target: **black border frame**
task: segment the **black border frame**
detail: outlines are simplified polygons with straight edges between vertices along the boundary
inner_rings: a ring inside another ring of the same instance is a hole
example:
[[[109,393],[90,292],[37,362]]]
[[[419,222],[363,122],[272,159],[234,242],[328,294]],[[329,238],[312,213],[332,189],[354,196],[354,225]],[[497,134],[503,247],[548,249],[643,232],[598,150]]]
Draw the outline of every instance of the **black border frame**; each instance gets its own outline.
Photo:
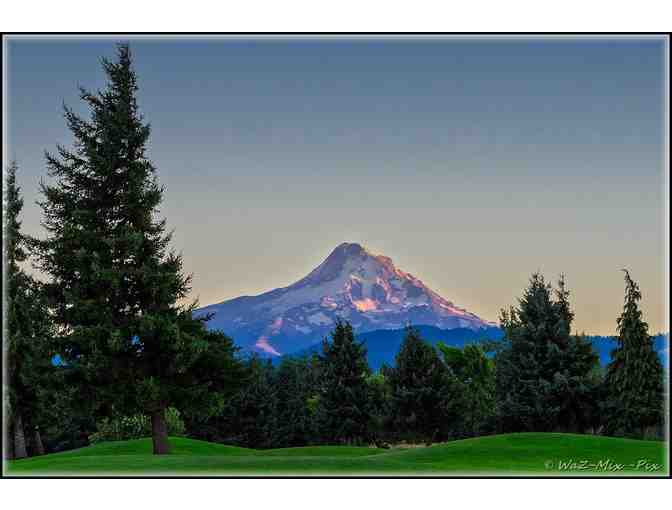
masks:
[[[325,37],[375,37],[398,36],[402,37],[425,36],[460,36],[471,37],[475,36],[512,37],[581,37],[586,36],[609,37],[637,37],[653,36],[666,37],[668,44],[668,124],[667,128],[668,172],[668,200],[672,195],[672,161],[670,161],[670,131],[672,131],[672,117],[669,113],[672,96],[672,80],[669,76],[672,68],[672,32],[0,32],[0,41],[3,47],[8,36],[81,37],[102,36],[136,37],[141,36],[159,37],[256,36],[308,38],[316,36]],[[173,475],[113,475],[58,475],[38,476],[34,475],[14,476],[5,473],[4,464],[5,458],[1,459],[0,479],[193,479],[385,479],[590,479],[648,479],[661,480],[672,479],[672,446],[670,442],[672,431],[670,413],[668,408],[667,438],[668,448],[668,474],[659,476],[617,475],[612,476],[606,475],[567,476],[563,475],[482,475],[425,475],[393,475],[389,476],[377,475],[314,475],[289,475],[285,476],[271,475],[195,475],[191,476]],[[0,424],[4,424],[4,405],[0,405]],[[3,58],[0,54],[0,63],[2,67],[3,89],[5,79]],[[4,93],[0,99],[0,111],[5,112]],[[668,390],[672,385],[672,375],[668,368]],[[0,361],[0,370],[4,370],[4,356]],[[668,303],[668,314],[672,309],[671,303]],[[0,442],[0,447],[5,439],[3,433]],[[4,281],[4,270],[0,281]],[[4,134],[0,126],[0,134]],[[668,280],[668,290],[671,288]]]

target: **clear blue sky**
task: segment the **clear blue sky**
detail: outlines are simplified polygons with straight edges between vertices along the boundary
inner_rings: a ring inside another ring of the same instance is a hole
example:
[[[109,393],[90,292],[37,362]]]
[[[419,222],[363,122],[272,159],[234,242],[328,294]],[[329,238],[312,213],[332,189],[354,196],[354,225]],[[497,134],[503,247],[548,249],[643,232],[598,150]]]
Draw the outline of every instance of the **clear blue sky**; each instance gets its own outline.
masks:
[[[194,273],[193,295],[205,304],[288,285],[319,264],[339,242],[360,242],[372,251],[385,254],[447,298],[489,320],[497,320],[499,308],[515,302],[531,272],[539,269],[552,279],[565,271],[576,310],[576,327],[592,333],[613,333],[623,299],[622,267],[628,267],[643,289],[646,316],[653,330],[665,329],[664,214],[664,115],[666,43],[663,38],[642,39],[330,39],[130,39],[139,80],[141,109],[153,127],[149,154],[167,191],[161,213],[176,230],[173,247],[183,252],[186,270]],[[96,89],[105,85],[99,57],[113,57],[116,38],[78,39],[14,38],[7,43],[9,156],[18,160],[25,199],[24,226],[30,234],[41,234],[37,187],[45,172],[43,152],[73,142],[62,117],[62,103],[81,109],[76,86]]]

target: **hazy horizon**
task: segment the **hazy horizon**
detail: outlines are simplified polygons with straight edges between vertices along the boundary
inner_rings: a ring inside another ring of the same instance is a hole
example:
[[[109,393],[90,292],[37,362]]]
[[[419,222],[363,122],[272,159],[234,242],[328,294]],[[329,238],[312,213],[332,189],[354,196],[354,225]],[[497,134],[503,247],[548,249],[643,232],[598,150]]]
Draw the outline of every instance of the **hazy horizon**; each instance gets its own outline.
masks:
[[[497,322],[500,309],[516,303],[532,273],[539,270],[552,282],[565,273],[576,318],[572,329],[592,334],[614,334],[624,295],[623,268],[628,268],[643,292],[642,306],[651,332],[668,331],[666,291],[666,38],[411,38],[376,39],[124,38],[130,41],[139,82],[139,106],[152,127],[148,153],[166,190],[160,213],[175,230],[172,246],[184,255],[185,270],[194,274],[192,297],[205,305],[244,295],[254,295],[295,282],[317,266],[342,242],[358,242],[374,253],[390,256],[399,269],[412,273],[433,290],[484,319]],[[6,160],[16,159],[25,206],[22,216],[25,233],[41,236],[38,182],[47,175],[43,151],[73,144],[61,113],[63,102],[83,113],[77,85],[94,90],[105,85],[99,57],[114,58],[116,38],[11,37],[6,40]]]

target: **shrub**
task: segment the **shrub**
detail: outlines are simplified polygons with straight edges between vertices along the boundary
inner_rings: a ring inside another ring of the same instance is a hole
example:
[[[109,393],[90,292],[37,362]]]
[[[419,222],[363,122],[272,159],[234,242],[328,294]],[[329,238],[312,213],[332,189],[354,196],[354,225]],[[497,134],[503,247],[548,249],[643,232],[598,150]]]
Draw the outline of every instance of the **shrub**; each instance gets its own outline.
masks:
[[[97,431],[89,436],[89,442],[93,444],[110,441],[126,440],[152,436],[151,421],[147,415],[139,414],[130,416],[125,416],[109,418],[104,418],[96,423]],[[166,410],[166,421],[168,429],[168,434],[172,436],[180,436],[184,435],[185,429],[185,425],[177,409],[171,407]]]

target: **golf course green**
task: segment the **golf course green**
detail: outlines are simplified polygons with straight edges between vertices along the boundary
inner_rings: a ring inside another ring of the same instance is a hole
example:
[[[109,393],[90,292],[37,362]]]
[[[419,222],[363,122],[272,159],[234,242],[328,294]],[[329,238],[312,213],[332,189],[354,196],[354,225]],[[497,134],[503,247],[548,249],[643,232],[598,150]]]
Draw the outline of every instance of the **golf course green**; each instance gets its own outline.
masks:
[[[552,433],[519,433],[489,436],[455,441],[426,447],[381,449],[365,447],[327,446],[256,450],[176,437],[171,438],[172,453],[164,456],[152,456],[151,438],[103,443],[75,450],[12,461],[5,464],[5,476],[68,476],[125,475],[142,476],[163,475],[222,476],[301,476],[396,475],[441,476],[477,475],[594,476],[666,476],[668,472],[666,444],[660,441],[646,441],[587,435]]]

